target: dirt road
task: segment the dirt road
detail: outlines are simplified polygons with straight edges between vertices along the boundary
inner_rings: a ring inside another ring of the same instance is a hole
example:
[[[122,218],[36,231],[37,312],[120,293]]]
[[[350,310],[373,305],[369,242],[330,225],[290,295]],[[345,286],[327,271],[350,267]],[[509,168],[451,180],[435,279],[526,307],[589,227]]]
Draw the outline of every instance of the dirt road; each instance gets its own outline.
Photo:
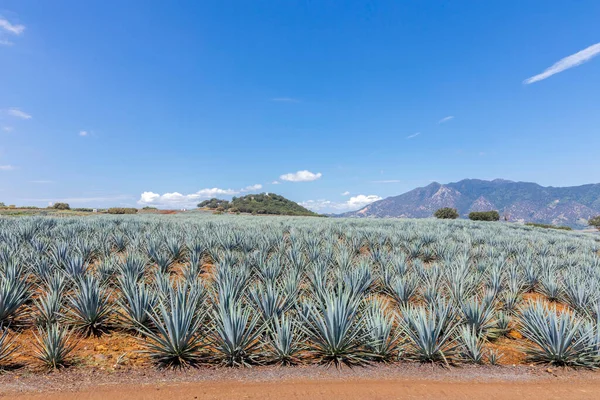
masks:
[[[110,374],[103,372],[90,375],[83,372],[71,372],[46,375],[0,376],[0,399],[77,400],[161,400],[168,399],[211,400],[233,399],[290,400],[296,399],[309,400],[341,399],[348,400],[381,399],[480,399],[491,400],[516,399],[520,400],[533,399],[600,399],[600,374],[595,372],[566,370],[548,372],[544,369],[492,369],[478,368],[468,369],[434,370],[408,366],[400,368],[387,368],[339,372],[319,369],[259,369],[231,371],[212,370],[178,373],[151,373],[137,376],[125,373]]]

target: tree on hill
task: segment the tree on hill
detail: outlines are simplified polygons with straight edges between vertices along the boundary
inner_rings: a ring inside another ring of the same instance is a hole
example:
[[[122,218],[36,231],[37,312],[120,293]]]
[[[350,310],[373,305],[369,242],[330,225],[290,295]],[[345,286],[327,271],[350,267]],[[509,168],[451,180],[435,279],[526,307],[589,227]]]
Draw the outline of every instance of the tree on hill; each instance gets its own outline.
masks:
[[[68,203],[64,203],[58,202],[51,206],[51,208],[59,210],[70,210],[70,207]]]
[[[436,211],[435,210],[434,216],[439,219],[457,219],[459,216],[457,209],[448,207],[444,207],[446,208],[441,208]]]
[[[319,215],[282,196],[270,193],[262,193],[260,194],[251,194],[239,197],[233,197],[231,201],[213,198],[202,202],[198,204],[198,208],[208,208],[220,211],[225,211],[257,214],[280,215],[303,216],[316,216]]]
[[[594,227],[599,230],[600,230],[600,215],[595,217],[594,217],[589,220],[588,223],[589,225]]]
[[[475,221],[499,221],[500,217],[498,211],[492,210],[494,211],[473,212],[469,213],[469,219]]]

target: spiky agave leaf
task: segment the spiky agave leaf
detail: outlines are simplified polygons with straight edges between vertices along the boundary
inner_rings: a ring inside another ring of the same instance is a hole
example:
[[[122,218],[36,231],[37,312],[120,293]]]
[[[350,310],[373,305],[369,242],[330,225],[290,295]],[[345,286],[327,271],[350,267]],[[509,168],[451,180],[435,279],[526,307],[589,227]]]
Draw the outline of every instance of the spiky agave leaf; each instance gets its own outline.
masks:
[[[471,326],[461,326],[459,331],[458,340],[460,344],[460,355],[462,359],[468,362],[479,364],[483,363],[483,350],[484,340],[481,334],[476,331],[475,327]]]
[[[63,293],[56,290],[49,290],[41,295],[36,299],[34,301],[34,307],[35,321],[37,325],[42,326],[57,323],[62,314],[61,313],[61,309],[63,305]]]
[[[102,287],[97,279],[89,275],[77,279],[74,292],[69,298],[70,309],[69,312],[69,318],[71,323],[85,334],[99,336],[107,329],[111,312],[111,307],[109,299],[109,294],[106,288]]]
[[[201,352],[205,345],[202,340],[202,310],[200,292],[189,290],[185,284],[169,289],[170,295],[160,300],[158,306],[149,315],[155,329],[151,330],[145,326],[141,325],[137,328],[146,336],[147,340],[143,342],[146,347],[145,351],[159,367],[182,368],[197,365],[201,360]]]
[[[323,299],[315,304],[305,302],[302,314],[305,323],[300,326],[309,339],[308,347],[313,356],[320,362],[339,367],[343,365],[358,365],[367,363],[373,355],[367,348],[371,339],[364,329],[364,317],[359,315],[361,299],[354,296],[350,291],[339,290],[325,294]]]
[[[26,280],[26,277],[21,277],[21,274],[15,271],[11,272],[9,269],[5,269],[5,271],[0,274],[0,325],[6,324],[16,317],[17,310],[30,298],[29,285]]]
[[[269,357],[278,364],[283,365],[293,365],[299,363],[298,353],[305,347],[300,344],[300,334],[295,321],[286,314],[282,314],[273,318],[268,324],[270,348],[268,351]]]
[[[56,324],[52,324],[45,327],[38,328],[38,332],[35,336],[36,339],[34,356],[46,366],[51,369],[57,369],[67,365],[68,361],[68,356],[75,347],[75,343],[69,343],[71,337],[71,333],[67,329]]]
[[[216,304],[213,313],[213,318],[214,326],[211,331],[210,340],[212,345],[217,353],[216,359],[224,365],[232,367],[244,366],[248,366],[256,363],[259,350],[262,345],[258,339],[261,335],[263,331],[263,325],[259,325],[259,321],[260,315],[256,313],[249,307],[238,303],[229,302]]]
[[[7,329],[0,325],[0,333],[1,331],[0,340],[0,364],[4,364],[15,351],[16,350],[15,341],[15,337],[9,338],[8,332],[9,333],[8,329]]]
[[[579,366],[592,368],[597,367],[600,360],[592,345],[595,333],[585,325],[583,320],[568,312],[558,312],[555,307],[550,308],[540,302],[530,302],[523,309],[519,318],[521,327],[520,331],[531,343],[524,347],[530,361],[541,363],[546,363],[561,366]]]
[[[370,299],[364,313],[364,319],[365,331],[369,338],[365,347],[373,354],[375,361],[388,361],[394,358],[398,353],[400,335],[400,331],[396,327],[396,313],[390,307],[389,302],[378,297]]]
[[[157,304],[158,297],[155,291],[144,283],[138,283],[132,282],[120,276],[119,281],[122,295],[117,302],[121,308],[121,317],[126,325],[134,329],[140,326],[149,327],[151,321],[150,317],[150,313]]]
[[[442,362],[447,365],[455,352],[456,348],[456,344],[453,338],[456,327],[455,318],[451,310],[451,306],[440,300],[438,303],[429,305],[427,307],[419,306],[410,306],[402,310],[401,326],[409,341],[406,355],[410,358],[424,362]]]

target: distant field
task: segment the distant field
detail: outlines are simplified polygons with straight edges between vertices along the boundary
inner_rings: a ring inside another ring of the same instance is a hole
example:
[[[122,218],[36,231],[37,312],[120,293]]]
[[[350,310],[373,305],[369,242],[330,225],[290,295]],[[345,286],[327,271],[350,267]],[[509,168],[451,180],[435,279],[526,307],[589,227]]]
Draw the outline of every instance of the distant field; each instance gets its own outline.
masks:
[[[50,368],[100,368],[104,370],[136,370],[204,365],[227,366],[320,364],[341,366],[417,361],[445,365],[477,364],[515,365],[535,363],[595,368],[600,366],[599,302],[600,272],[600,237],[591,234],[487,222],[423,220],[358,220],[293,217],[261,217],[184,213],[176,215],[88,216],[84,218],[58,211],[55,217],[0,218],[0,365],[7,370],[37,372]]]

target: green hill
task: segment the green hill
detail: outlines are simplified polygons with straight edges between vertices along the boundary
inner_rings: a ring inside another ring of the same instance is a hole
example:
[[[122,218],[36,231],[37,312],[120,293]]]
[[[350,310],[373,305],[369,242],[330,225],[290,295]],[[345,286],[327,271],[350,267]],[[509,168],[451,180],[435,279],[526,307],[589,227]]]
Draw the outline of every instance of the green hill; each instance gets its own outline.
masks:
[[[259,214],[280,215],[303,216],[317,216],[319,215],[282,196],[271,193],[263,193],[259,194],[251,194],[239,197],[233,197],[231,201],[214,198],[202,202],[198,204],[198,208],[205,208],[214,209],[220,211],[237,212]]]

